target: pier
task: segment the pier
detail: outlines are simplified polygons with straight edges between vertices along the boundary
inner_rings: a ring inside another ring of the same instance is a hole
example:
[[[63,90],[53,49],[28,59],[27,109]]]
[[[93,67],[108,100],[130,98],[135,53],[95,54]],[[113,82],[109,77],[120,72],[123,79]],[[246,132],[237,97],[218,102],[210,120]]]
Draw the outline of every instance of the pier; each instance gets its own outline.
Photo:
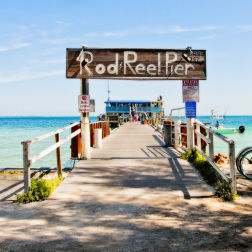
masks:
[[[182,198],[189,199],[192,197],[208,197],[214,194],[200,177],[194,168],[186,161],[178,158],[179,154],[175,149],[165,147],[161,134],[149,125],[143,125],[138,122],[127,123],[117,129],[108,137],[104,140],[102,149],[92,149],[92,158],[89,160],[81,160],[53,195],[54,200],[68,197],[72,199],[82,197],[97,199],[101,196],[106,198],[107,200],[120,197],[125,195],[127,199],[129,194],[146,198],[153,197],[148,194],[156,195],[154,198],[167,195],[181,196]]]
[[[43,251],[61,251],[65,250],[78,251],[194,251],[202,248],[202,241],[204,241],[204,248],[208,250],[222,250],[227,247],[236,249],[243,242],[244,246],[251,246],[251,240],[246,239],[246,228],[239,234],[235,233],[239,226],[249,226],[251,222],[249,209],[239,203],[235,209],[232,204],[221,202],[214,197],[214,193],[206,184],[194,168],[186,161],[179,158],[179,153],[173,148],[165,147],[161,134],[151,126],[135,122],[125,124],[115,130],[103,140],[103,147],[99,149],[91,148],[91,154],[92,158],[88,160],[80,160],[78,164],[46,201],[31,203],[27,205],[19,205],[6,201],[0,201],[0,225],[5,228],[0,230],[0,245],[3,250],[21,250],[31,251],[39,249]],[[235,215],[237,221],[233,221]]]

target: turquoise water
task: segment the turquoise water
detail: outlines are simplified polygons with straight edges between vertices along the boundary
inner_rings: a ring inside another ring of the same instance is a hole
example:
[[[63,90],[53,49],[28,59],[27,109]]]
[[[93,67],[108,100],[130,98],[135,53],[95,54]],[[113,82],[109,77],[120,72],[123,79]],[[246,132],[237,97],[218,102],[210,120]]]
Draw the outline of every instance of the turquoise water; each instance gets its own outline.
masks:
[[[80,117],[0,117],[0,168],[22,168],[23,166],[22,147],[21,142],[44,134],[66,126],[73,122],[80,121]],[[55,150],[49,154],[40,160],[39,160],[32,165],[33,168],[47,167],[48,168],[56,168],[56,155]],[[30,151],[31,149],[31,157],[37,154],[54,143],[55,143],[55,138],[53,136],[44,140],[31,144]],[[66,165],[70,158],[70,141],[61,146],[61,152],[62,164]],[[66,136],[70,134],[70,130],[66,130],[66,131],[60,134],[60,139],[62,139]],[[90,121],[95,121],[97,117],[90,117]]]
[[[22,153],[22,148],[21,141],[27,140],[66,126],[81,119],[78,117],[0,117],[0,168],[23,168]],[[252,146],[252,116],[227,116],[225,122],[225,127],[238,127],[243,124],[246,128],[245,133],[241,134],[234,134],[226,135],[235,141],[236,145],[236,154],[243,148],[248,146]],[[35,168],[45,167],[56,168],[56,155],[54,151],[31,166]],[[53,136],[45,140],[31,144],[31,156],[32,156],[38,153],[55,142],[54,136]],[[227,144],[214,137],[215,145],[214,153],[228,153],[228,148]],[[70,158],[70,141],[61,147],[61,151],[62,163],[65,165]],[[203,122],[210,122],[210,117],[206,116],[201,116],[197,119]],[[70,129],[60,135],[61,139],[70,133]],[[95,121],[97,117],[90,117],[90,121]]]
[[[226,134],[225,136],[234,140],[235,141],[235,145],[236,155],[244,148],[250,146],[252,146],[252,116],[227,116],[225,119],[224,123],[224,127],[227,128],[240,128],[238,127],[242,125],[246,128],[244,133],[242,134],[236,133],[238,134]],[[220,153],[228,154],[228,144],[220,140],[216,137],[214,137],[214,144],[215,148],[214,152],[215,154]],[[199,116],[198,119],[199,120],[203,122],[207,122],[211,121],[209,116]]]

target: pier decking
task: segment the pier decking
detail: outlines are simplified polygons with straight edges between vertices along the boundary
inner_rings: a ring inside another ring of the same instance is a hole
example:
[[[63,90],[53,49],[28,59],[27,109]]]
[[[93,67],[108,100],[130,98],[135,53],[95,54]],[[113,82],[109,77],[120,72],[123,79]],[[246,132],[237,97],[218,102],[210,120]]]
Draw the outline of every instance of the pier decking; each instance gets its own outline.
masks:
[[[101,194],[110,201],[115,197],[120,197],[124,195],[133,194],[137,197],[142,197],[153,200],[152,195],[168,197],[171,195],[176,195],[188,199],[192,197],[207,197],[213,195],[213,193],[206,184],[199,176],[193,167],[186,161],[178,159],[174,149],[170,149],[165,147],[160,133],[156,131],[150,126],[137,123],[128,123],[121,127],[116,129],[103,143],[103,149],[92,149],[92,159],[80,161],[77,166],[53,195],[54,199],[66,198],[68,194],[72,198],[82,196],[92,196],[96,198]]]
[[[213,198],[213,193],[200,177],[193,167],[186,161],[179,159],[175,150],[164,147],[161,135],[150,126],[137,123],[128,123],[117,129],[103,141],[103,149],[92,149],[92,159],[80,161],[70,174],[54,192],[47,201],[23,205],[0,202],[0,250],[25,251],[142,251],[188,251],[211,250],[218,251],[227,249],[236,250],[237,246],[252,246],[246,233],[251,232],[247,228],[238,234],[237,229],[240,225],[248,227],[251,223],[251,209],[237,206],[236,218],[234,222],[234,209],[232,204],[220,202]]]

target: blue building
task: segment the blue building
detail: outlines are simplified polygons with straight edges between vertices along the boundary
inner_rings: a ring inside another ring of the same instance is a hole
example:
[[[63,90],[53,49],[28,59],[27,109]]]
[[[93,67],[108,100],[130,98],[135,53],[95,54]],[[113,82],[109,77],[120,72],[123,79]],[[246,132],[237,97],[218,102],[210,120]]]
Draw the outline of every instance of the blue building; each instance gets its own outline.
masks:
[[[157,118],[163,117],[164,112],[163,109],[163,102],[160,96],[160,99],[156,101],[144,100],[111,100],[105,101],[106,106],[105,110],[107,116],[113,115],[117,115],[125,117],[130,117],[128,116],[136,114],[140,117],[143,114],[147,115],[148,117]]]

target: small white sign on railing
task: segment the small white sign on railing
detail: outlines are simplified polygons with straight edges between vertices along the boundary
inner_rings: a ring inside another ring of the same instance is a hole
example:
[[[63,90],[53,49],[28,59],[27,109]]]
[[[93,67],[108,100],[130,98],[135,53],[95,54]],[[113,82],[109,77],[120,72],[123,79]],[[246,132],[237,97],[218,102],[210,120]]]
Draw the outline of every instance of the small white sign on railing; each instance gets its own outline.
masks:
[[[78,102],[79,112],[81,112],[85,113],[90,112],[90,99],[89,95],[79,95],[78,98]]]

